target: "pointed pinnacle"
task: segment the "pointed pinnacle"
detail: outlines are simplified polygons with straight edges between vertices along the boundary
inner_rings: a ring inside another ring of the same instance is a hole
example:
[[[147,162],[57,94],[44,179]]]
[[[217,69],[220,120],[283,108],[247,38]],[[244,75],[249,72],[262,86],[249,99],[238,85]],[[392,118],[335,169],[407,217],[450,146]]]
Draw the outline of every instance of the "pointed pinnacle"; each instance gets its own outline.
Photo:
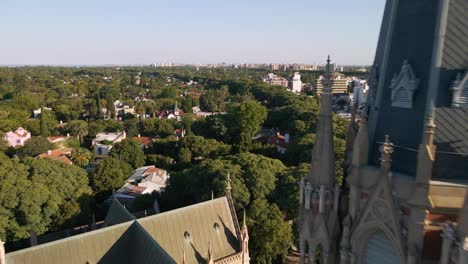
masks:
[[[226,191],[230,191],[231,189],[231,184],[230,184],[231,182],[230,173],[227,174],[227,178],[226,180],[227,182],[226,187]]]

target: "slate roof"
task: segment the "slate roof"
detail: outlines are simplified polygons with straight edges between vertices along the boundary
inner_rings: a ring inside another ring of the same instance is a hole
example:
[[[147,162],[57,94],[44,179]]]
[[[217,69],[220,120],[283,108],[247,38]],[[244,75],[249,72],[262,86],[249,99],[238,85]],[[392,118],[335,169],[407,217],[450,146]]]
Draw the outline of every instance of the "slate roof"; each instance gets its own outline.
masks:
[[[450,0],[448,5],[447,20],[445,25],[445,37],[443,42],[442,63],[442,67],[446,69],[464,69],[468,68],[468,54],[467,50],[468,36],[468,1],[464,0]]]
[[[219,260],[228,257],[236,256],[239,250],[239,241],[237,237],[232,216],[230,211],[227,198],[223,197],[216,199],[143,218],[136,220],[117,200],[113,201],[105,221],[108,226],[97,230],[6,254],[6,260],[8,264],[50,264],[75,263],[79,264],[88,263],[162,263],[181,263],[184,250],[187,263],[204,263],[208,250],[209,240],[213,244],[214,259]]]
[[[436,151],[436,160],[434,164],[432,179],[443,179],[468,180],[468,108],[438,107],[440,108],[436,108],[435,117],[436,128],[434,141],[437,147]]]
[[[155,215],[139,219],[138,221],[148,232],[166,251],[177,263],[182,263],[182,254],[185,249],[187,263],[201,263],[200,258],[205,258],[208,251],[208,244],[210,240],[214,246],[214,259],[217,260],[230,255],[237,253],[239,249],[239,244],[231,214],[226,197],[220,198]],[[186,231],[190,236],[189,240],[184,237]]]
[[[121,224],[76,236],[21,250],[6,254],[6,263],[11,264],[59,264],[68,263],[72,264],[97,263],[107,264],[118,263],[156,263],[155,260],[159,263],[176,263],[161,248],[144,230],[137,222],[127,222]]]
[[[467,140],[468,136],[468,114],[466,109],[450,107],[452,103],[452,95],[450,88],[457,75],[464,72],[468,67],[468,2],[464,0],[431,1],[421,0],[409,1],[387,1],[386,9],[381,31],[376,59],[380,71],[377,77],[379,84],[371,94],[377,94],[376,100],[369,110],[370,161],[372,165],[379,166],[379,142],[384,141],[384,135],[390,135],[390,141],[397,146],[392,156],[392,170],[414,177],[416,174],[417,150],[423,139],[426,116],[435,108],[435,121],[437,126],[435,136],[437,151],[432,178],[442,180],[468,180],[468,161],[466,155],[459,154],[468,152]],[[391,102],[391,92],[389,87],[392,77],[400,71],[403,60],[407,60],[412,67],[419,81],[419,85],[414,96],[412,108],[392,107]],[[390,2],[396,5],[395,21],[390,21]],[[383,59],[383,49],[388,49],[388,60],[385,64]],[[392,30],[391,34],[386,35],[386,30]],[[444,152],[453,152],[456,154],[448,154]]]
[[[113,199],[110,207],[104,220],[104,222],[106,226],[110,226],[130,221],[136,219],[117,199]]]

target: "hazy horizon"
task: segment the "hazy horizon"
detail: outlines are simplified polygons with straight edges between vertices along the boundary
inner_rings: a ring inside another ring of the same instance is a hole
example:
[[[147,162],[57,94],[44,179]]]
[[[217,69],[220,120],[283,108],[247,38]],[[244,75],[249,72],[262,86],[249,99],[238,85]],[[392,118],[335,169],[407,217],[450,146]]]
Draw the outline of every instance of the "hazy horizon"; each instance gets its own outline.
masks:
[[[261,0],[251,1],[243,0],[222,2],[213,0],[191,1],[187,0],[131,1],[117,1],[105,0],[95,3],[90,0],[71,2],[48,0],[37,2],[30,0],[3,0],[0,4],[0,29],[5,37],[0,42],[0,66],[138,66],[156,63],[213,64],[224,62],[230,64],[255,63],[285,63],[324,64],[328,53],[337,65],[371,65],[374,56],[385,0],[370,0],[354,1],[336,0],[317,2],[302,0],[291,3],[273,0]]]

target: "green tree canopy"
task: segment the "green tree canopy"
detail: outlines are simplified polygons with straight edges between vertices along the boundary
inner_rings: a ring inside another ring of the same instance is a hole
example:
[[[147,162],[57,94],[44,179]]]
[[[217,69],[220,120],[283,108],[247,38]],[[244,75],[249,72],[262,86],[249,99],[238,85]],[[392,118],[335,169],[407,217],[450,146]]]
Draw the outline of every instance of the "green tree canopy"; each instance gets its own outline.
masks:
[[[111,157],[107,157],[100,161],[98,165],[96,170],[92,176],[92,187],[95,193],[98,200],[102,200],[111,194],[112,190],[122,187],[126,178],[129,177],[132,172],[132,168],[127,163],[115,158]]]
[[[31,157],[35,157],[40,154],[47,152],[48,150],[52,150],[56,147],[45,138],[41,137],[32,137],[27,141],[23,147],[18,148],[16,152],[19,157],[25,157],[29,156]]]
[[[84,167],[88,165],[92,159],[94,155],[92,152],[87,149],[81,148],[76,148],[78,149],[74,149],[70,155],[70,157],[74,164],[81,167]]]
[[[227,155],[231,148],[231,146],[217,141],[213,139],[206,139],[200,136],[189,136],[182,138],[181,143],[182,148],[186,148],[190,151],[192,159],[198,160],[202,160],[208,158],[215,158],[221,156]]]
[[[22,161],[15,159],[11,159],[0,153],[0,238],[12,241],[21,238],[29,237],[30,230],[42,234],[52,228],[57,228],[78,215],[83,208],[83,204],[79,204],[82,198],[90,194],[86,172],[81,168],[55,161],[29,158]]]
[[[282,263],[287,255],[289,247],[292,243],[292,228],[284,219],[283,215],[276,204],[270,204],[264,199],[258,199],[253,201],[248,212],[249,217],[247,223],[249,230],[249,234],[252,238],[249,242],[249,251],[252,262],[263,264],[278,262],[276,263]]]
[[[224,105],[225,105],[224,101],[226,97],[225,91],[221,90],[214,90],[210,89],[204,94],[200,97],[200,105],[203,110],[210,112],[220,112],[224,111]]]
[[[127,163],[134,169],[143,166],[145,162],[145,158],[144,153],[139,142],[132,138],[127,138],[122,141],[118,143],[114,144],[113,148],[111,150],[110,156]]]
[[[242,103],[238,105],[235,105],[229,108],[228,113],[228,133],[234,144],[236,144],[241,151],[249,150],[252,144],[252,139],[261,127],[267,116],[267,111],[265,107],[255,101],[251,100]]]

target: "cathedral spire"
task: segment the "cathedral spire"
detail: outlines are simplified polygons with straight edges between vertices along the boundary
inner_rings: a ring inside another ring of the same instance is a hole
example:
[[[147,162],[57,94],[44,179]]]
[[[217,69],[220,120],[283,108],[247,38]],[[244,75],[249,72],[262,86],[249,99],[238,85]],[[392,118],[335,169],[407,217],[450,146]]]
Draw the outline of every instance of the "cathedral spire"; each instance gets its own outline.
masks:
[[[313,185],[322,185],[333,186],[335,181],[335,162],[333,142],[332,105],[332,82],[330,68],[330,59],[328,55],[326,70],[326,72],[322,80],[323,88],[323,92],[320,97],[320,111],[316,136],[316,142],[313,149],[313,155],[311,163],[311,168],[308,176],[309,182]]]

